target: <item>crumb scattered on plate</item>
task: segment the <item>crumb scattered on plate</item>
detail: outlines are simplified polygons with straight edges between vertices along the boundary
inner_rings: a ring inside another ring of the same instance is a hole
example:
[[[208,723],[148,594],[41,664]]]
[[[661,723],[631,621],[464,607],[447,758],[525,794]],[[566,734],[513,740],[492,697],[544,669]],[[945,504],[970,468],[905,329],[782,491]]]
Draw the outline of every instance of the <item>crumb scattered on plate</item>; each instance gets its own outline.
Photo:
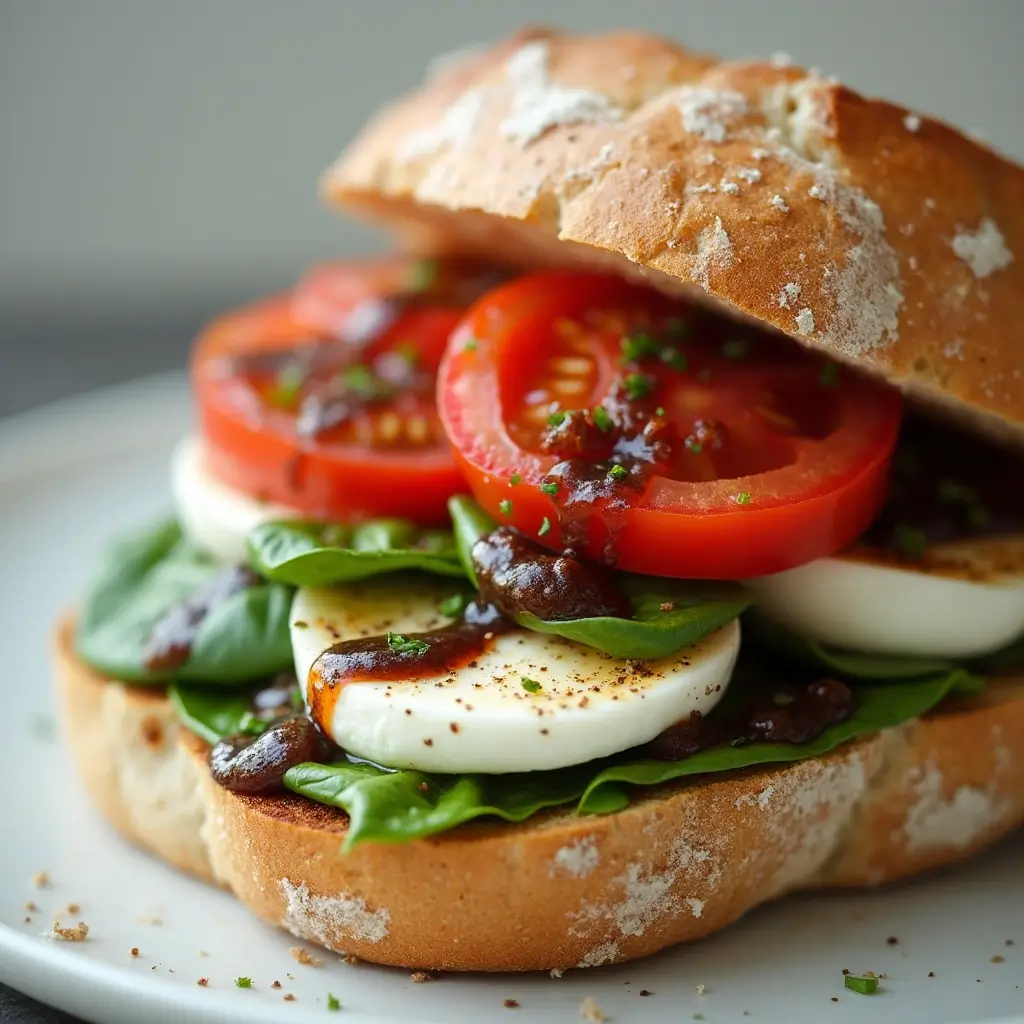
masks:
[[[293,993],[286,993],[283,997],[284,1001],[295,1001],[296,997]]]
[[[54,938],[64,941],[77,942],[84,941],[87,937],[89,932],[89,928],[84,922],[80,921],[75,925],[67,927],[61,926],[59,920],[54,919],[51,931]]]
[[[140,955],[140,951],[138,947],[131,947],[129,954],[131,958],[136,958]]]
[[[290,949],[291,956],[299,963],[304,965],[317,967],[322,966],[322,960],[315,956],[307,950],[302,947],[295,946]]]
[[[518,1008],[520,1005],[518,1001],[512,998],[505,998],[502,1005],[506,1008]]]
[[[206,977],[202,977],[198,979],[197,984],[202,987],[207,987],[209,979]]]
[[[47,871],[41,869],[33,878],[32,882],[35,887],[40,889],[50,887],[51,881]]]
[[[563,969],[554,968],[549,971],[549,976],[556,979],[562,977],[564,972]]]
[[[588,996],[583,1001],[580,1008],[580,1017],[584,1020],[590,1022],[596,1022],[596,1024],[607,1021],[607,1016],[593,997]]]
[[[429,973],[422,971],[415,971],[410,974],[410,980],[418,984],[431,981],[434,978]]]

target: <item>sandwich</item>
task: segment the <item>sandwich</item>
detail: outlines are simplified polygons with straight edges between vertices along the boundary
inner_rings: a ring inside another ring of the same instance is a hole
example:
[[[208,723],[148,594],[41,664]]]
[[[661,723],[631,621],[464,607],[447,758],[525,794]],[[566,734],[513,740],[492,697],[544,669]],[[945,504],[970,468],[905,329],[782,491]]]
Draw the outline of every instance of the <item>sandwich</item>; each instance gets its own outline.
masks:
[[[1024,169],[945,124],[778,62],[721,63],[647,35],[579,36],[532,30],[436,68],[420,90],[379,114],[322,179],[328,203],[393,230],[398,255],[315,268],[287,292],[221,318],[200,334],[190,365],[200,425],[173,457],[174,516],[113,543],[88,592],[56,627],[54,664],[66,736],[91,799],[124,836],[177,868],[228,888],[261,919],[329,949],[388,965],[445,970],[563,970],[625,961],[718,931],[758,905],[799,889],[878,886],[956,862],[1020,827],[1024,813]]]

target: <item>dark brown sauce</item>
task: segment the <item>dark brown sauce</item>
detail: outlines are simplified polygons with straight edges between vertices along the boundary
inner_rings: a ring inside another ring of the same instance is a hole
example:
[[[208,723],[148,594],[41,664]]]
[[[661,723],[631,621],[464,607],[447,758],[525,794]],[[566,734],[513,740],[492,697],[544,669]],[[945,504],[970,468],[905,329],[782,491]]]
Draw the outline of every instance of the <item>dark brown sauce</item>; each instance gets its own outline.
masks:
[[[311,335],[309,342],[283,349],[231,355],[224,360],[225,374],[274,380],[290,372],[303,382],[297,400],[296,433],[309,439],[347,423],[363,412],[403,394],[432,395],[435,378],[434,372],[425,372],[398,351],[388,351],[367,359],[367,351],[408,311],[447,304],[466,306],[506,277],[491,267],[469,263],[450,262],[437,265],[427,285],[391,295],[371,297],[355,305],[328,336]],[[362,371],[356,375],[345,373],[354,369]]]
[[[142,652],[143,665],[149,672],[168,672],[181,668],[189,659],[195,638],[202,623],[211,612],[235,594],[262,581],[257,575],[244,566],[233,566],[216,574],[193,595],[171,609],[153,626]]]
[[[332,758],[333,747],[311,720],[303,715],[286,718],[271,726],[259,736],[233,736],[220,741],[209,752],[209,766],[211,775],[218,784],[234,792],[254,794],[280,790],[285,773],[294,766],[309,761],[322,761]]]
[[[597,524],[604,534],[602,549],[604,563],[612,565],[616,562],[616,539],[628,509],[638,502],[651,475],[666,471],[682,441],[677,427],[662,416],[653,398],[631,399],[621,381],[596,410],[574,410],[550,425],[541,440],[541,451],[561,457],[541,483],[554,486],[553,498],[564,543],[570,547],[583,546],[592,523]]]
[[[894,459],[888,499],[879,517],[862,539],[867,545],[889,549],[903,557],[916,558],[927,545],[975,537],[990,537],[1024,532],[1024,501],[1021,482],[1024,478],[1024,458],[971,435],[958,428],[915,416],[905,419]]]
[[[630,605],[607,570],[599,566],[581,561],[568,552],[560,556],[552,555],[510,527],[502,526],[476,542],[471,552],[481,601],[491,604],[510,616],[523,612],[531,614],[545,621],[560,621],[600,616],[631,617]]]
[[[330,647],[319,656],[311,668],[309,679],[309,702],[313,719],[325,729],[330,729],[337,701],[344,686],[351,683],[384,681],[409,682],[456,670],[481,655],[498,634],[513,627],[495,606],[473,602],[464,610],[462,618],[451,624],[432,631],[399,635],[393,634],[344,641]]]
[[[790,686],[773,688],[771,695],[758,698],[738,712],[726,713],[719,710],[707,718],[696,712],[690,718],[671,727],[641,749],[646,755],[659,759],[674,761],[683,760],[703,750],[726,743],[741,746],[749,743],[776,742],[800,745],[812,741],[826,729],[849,718],[856,709],[856,698],[849,686],[835,679],[817,680],[802,688]]]

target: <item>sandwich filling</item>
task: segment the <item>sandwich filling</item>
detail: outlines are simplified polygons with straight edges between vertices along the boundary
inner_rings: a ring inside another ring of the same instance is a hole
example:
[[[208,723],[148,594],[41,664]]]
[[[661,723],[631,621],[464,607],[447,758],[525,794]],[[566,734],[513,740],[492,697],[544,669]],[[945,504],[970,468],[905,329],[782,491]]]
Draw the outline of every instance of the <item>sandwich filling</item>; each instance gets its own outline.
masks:
[[[976,693],[985,675],[1024,666],[1024,538],[1019,459],[904,408],[898,391],[771,334],[610,277],[547,272],[512,279],[479,264],[394,259],[316,269],[291,291],[215,322],[199,339],[191,366],[201,427],[173,456],[176,518],[114,544],[84,604],[75,641],[82,660],[121,683],[166,687],[184,725],[210,744],[210,773],[223,787],[255,795],[290,790],[348,813],[347,842],[407,842],[485,815],[518,822],[550,806],[610,814],[642,787],[754,765],[801,760],[929,712],[952,695]]]

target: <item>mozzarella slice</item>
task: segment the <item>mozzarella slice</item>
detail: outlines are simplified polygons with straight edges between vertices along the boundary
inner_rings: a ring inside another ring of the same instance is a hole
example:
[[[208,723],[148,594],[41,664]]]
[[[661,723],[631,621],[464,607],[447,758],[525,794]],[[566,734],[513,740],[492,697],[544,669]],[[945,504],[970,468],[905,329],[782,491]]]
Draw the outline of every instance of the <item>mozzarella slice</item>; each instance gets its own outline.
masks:
[[[199,547],[218,561],[229,564],[247,561],[246,537],[253,528],[268,520],[301,518],[301,513],[294,508],[261,502],[218,481],[204,468],[202,442],[197,437],[187,437],[179,444],[172,457],[172,491],[179,521],[186,535]]]
[[[740,645],[740,626],[735,621],[675,656],[660,661],[627,662],[561,638],[518,629],[495,637],[489,648],[459,670],[408,682],[354,682],[343,685],[330,720],[318,723],[345,751],[386,766],[444,773],[476,772],[497,773],[552,769],[588,761],[642,744],[695,711],[707,713],[724,695]],[[439,602],[453,591],[450,583],[390,578],[329,590],[299,589],[292,607],[292,641],[298,678],[308,684],[311,666],[323,651],[340,641],[392,632],[406,634],[434,629],[451,621],[439,612]],[[535,694],[523,687],[524,678],[541,684]]]
[[[821,559],[779,574],[747,581],[761,611],[794,630],[826,644],[864,653],[961,659],[984,655],[1005,646],[1024,633],[1024,537],[977,539],[929,547],[919,563],[910,564],[859,552]]]

